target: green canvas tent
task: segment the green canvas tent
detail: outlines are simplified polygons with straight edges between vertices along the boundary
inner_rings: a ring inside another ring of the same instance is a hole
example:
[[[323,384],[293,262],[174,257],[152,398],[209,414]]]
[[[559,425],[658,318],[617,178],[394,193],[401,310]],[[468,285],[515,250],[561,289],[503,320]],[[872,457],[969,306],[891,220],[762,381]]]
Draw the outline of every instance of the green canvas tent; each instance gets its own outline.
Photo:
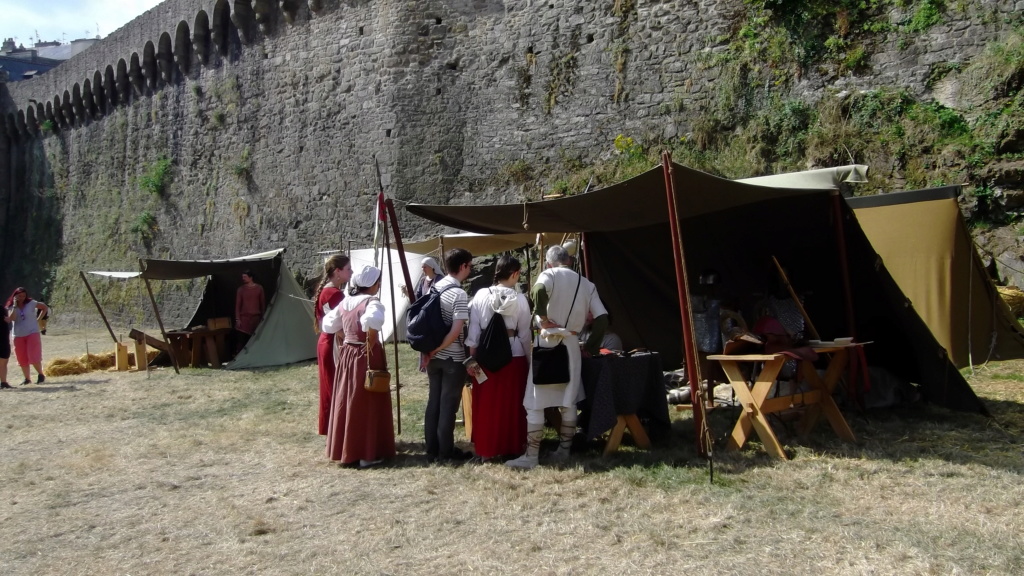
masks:
[[[834,190],[782,188],[766,188],[719,178],[672,163],[669,183],[661,166],[626,181],[581,195],[541,202],[483,206],[410,205],[406,208],[413,214],[447,226],[478,233],[503,234],[533,232],[584,232],[584,255],[589,276],[612,315],[614,328],[628,347],[642,346],[661,352],[666,368],[678,367],[684,358],[680,308],[680,287],[676,279],[668,200],[672,192],[677,206],[687,273],[692,279],[711,268],[719,272],[723,299],[737,301],[778,290],[778,279],[772,256],[783,265],[793,286],[805,297],[805,307],[823,338],[855,335],[859,341],[873,342],[866,347],[867,361],[919,386],[924,398],[946,408],[987,413],[985,408],[926,325],[911,306],[860,227],[852,210]]]
[[[147,280],[184,280],[207,277],[204,293],[186,327],[205,325],[210,318],[234,317],[235,297],[242,271],[250,270],[264,289],[267,303],[266,311],[263,319],[246,345],[225,367],[232,369],[243,369],[286,364],[316,358],[316,336],[313,330],[313,310],[312,305],[283,261],[283,248],[242,257],[218,260],[177,260],[143,259],[141,273],[109,272],[89,272],[97,275],[121,278],[141,277]]]

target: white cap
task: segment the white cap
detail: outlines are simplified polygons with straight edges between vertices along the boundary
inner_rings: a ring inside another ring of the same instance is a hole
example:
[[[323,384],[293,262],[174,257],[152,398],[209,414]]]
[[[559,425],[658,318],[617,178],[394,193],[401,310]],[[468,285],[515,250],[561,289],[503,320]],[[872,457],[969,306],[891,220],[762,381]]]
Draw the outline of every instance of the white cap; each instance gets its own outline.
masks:
[[[370,287],[380,278],[381,270],[373,266],[366,265],[359,271],[353,274],[351,278],[352,283],[356,286],[362,288]]]
[[[431,257],[426,257],[422,262],[422,266],[429,266],[434,272],[434,274],[440,274],[441,270],[436,260]]]

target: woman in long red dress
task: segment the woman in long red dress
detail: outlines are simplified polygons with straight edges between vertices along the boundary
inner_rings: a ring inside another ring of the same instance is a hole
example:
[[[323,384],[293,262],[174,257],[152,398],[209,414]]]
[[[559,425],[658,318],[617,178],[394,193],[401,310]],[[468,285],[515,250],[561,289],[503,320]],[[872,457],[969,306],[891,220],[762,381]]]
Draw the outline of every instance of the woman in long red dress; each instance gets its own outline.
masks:
[[[526,298],[516,287],[520,277],[521,265],[517,259],[505,254],[497,261],[493,287],[478,290],[470,304],[470,320],[466,342],[472,356],[476,354],[481,335],[491,321],[503,321],[509,338],[513,357],[509,364],[495,372],[484,369],[487,379],[482,383],[474,382],[472,394],[473,434],[472,439],[477,456],[485,460],[503,456],[519,455],[523,450],[526,428],[526,415],[523,403],[529,366],[527,357],[531,342],[531,312]]]
[[[335,361],[334,334],[320,330],[320,325],[325,314],[339,305],[345,297],[342,290],[352,274],[349,257],[338,254],[325,260],[322,278],[314,299],[315,305],[315,331],[320,333],[317,345],[317,353],[320,399],[318,417],[318,434],[327,435],[328,427],[335,370]]]
[[[364,387],[367,369],[386,370],[386,360],[383,347],[378,336],[385,319],[384,306],[376,296],[380,288],[381,270],[372,266],[366,266],[352,276],[349,294],[338,307],[325,315],[323,326],[326,331],[335,327],[339,350],[332,397],[332,406],[327,437],[326,454],[329,459],[347,465],[372,466],[396,455],[391,398],[390,393],[369,392]]]

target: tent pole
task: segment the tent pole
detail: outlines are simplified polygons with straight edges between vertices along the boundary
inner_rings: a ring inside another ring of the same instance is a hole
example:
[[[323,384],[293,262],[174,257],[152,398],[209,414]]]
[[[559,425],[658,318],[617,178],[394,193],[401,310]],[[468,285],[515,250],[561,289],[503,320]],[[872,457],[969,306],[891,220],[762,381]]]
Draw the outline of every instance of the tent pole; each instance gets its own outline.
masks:
[[[80,271],[80,276],[84,283],[91,298],[96,306],[101,317],[102,318],[107,329],[115,343],[119,343],[106,316],[91,287],[83,271]]]
[[[843,285],[847,326],[849,336],[856,338],[856,329],[849,270],[848,255],[842,213],[842,204],[844,200],[837,189],[831,192],[835,222],[835,228],[840,256],[841,274]]]
[[[445,253],[444,236],[443,234],[439,236],[439,248],[440,252],[439,263],[446,275],[447,273],[446,265],[444,260],[445,258]]]
[[[145,270],[143,260],[139,259],[140,272],[146,287],[154,312],[159,328],[160,328],[163,340],[171,357],[173,366],[176,374],[180,374],[177,356],[170,344],[158,309],[157,304],[148,279],[144,274]]]
[[[394,366],[396,387],[395,392],[396,401],[397,427],[397,433],[401,435],[401,401],[400,397],[401,383],[400,379],[397,319],[396,310],[392,310],[392,317],[393,330],[392,334],[394,355]],[[384,227],[384,248],[387,255],[389,278],[389,289],[392,295],[394,294],[394,281],[393,266],[390,243],[390,237],[386,224]],[[403,257],[402,265],[404,269],[404,253],[400,252]],[[382,349],[385,343],[382,340]],[[410,281],[406,286],[412,285]]]
[[[403,277],[406,286],[411,288],[413,285],[404,250],[403,244],[392,199],[387,199],[385,202],[386,213],[391,223],[394,234],[395,242],[399,257],[400,263],[402,267]],[[387,238],[387,230],[385,224],[385,238]]]
[[[579,234],[579,245],[577,248],[578,253],[582,252],[582,261],[584,274],[588,279],[591,278],[590,257],[588,244],[586,240],[586,233],[584,232]]]
[[[679,300],[684,352],[696,433],[696,444],[698,455],[708,457],[707,442],[707,430],[704,424],[703,396],[700,392],[699,368],[694,344],[688,282],[683,242],[679,220],[679,210],[676,201],[676,192],[674,184],[674,177],[670,155],[667,151],[662,154],[662,163],[665,179],[665,185],[677,284],[677,292]]]

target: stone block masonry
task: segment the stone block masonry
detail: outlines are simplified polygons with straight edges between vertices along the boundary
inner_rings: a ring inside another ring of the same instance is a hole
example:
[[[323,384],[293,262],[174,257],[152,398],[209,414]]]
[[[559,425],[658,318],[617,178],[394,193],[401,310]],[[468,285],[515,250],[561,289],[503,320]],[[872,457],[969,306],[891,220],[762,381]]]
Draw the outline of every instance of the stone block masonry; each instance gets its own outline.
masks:
[[[68,316],[95,316],[76,278],[80,269],[134,269],[140,256],[183,258],[225,257],[285,246],[290,267],[308,277],[318,273],[322,250],[369,244],[377,158],[387,192],[399,202],[444,203],[522,201],[524,189],[498,177],[503,167],[522,161],[538,176],[567,157],[587,162],[609,155],[616,135],[626,134],[651,145],[686,134],[694,117],[686,115],[715,98],[717,71],[710,63],[748,7],[740,0],[167,0],[46,75],[31,80],[0,85],[0,292],[15,282],[32,284]],[[984,10],[948,11],[943,23],[904,46],[886,39],[873,49],[871,72],[860,77],[810,73],[794,85],[795,95],[815,99],[827,90],[900,86],[921,95],[931,62],[967,60],[1000,34],[1014,1],[984,2]],[[141,323],[148,319],[132,288],[110,285],[98,289],[120,306],[118,313]],[[192,285],[161,289],[172,318],[190,313]],[[436,230],[400,211],[405,237],[416,240]]]

